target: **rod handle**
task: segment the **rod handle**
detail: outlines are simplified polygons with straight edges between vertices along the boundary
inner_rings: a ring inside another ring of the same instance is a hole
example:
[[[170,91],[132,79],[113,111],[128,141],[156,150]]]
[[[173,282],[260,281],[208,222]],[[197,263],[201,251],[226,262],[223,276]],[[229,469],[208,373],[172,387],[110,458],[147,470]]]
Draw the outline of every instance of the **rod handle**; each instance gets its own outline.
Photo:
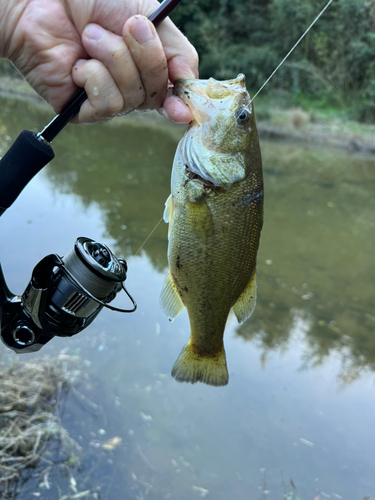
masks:
[[[0,161],[0,216],[6,209],[10,207],[30,180],[46,165],[55,157],[54,153],[51,146],[41,140],[38,139],[36,134],[31,131],[23,130],[9,149]]]

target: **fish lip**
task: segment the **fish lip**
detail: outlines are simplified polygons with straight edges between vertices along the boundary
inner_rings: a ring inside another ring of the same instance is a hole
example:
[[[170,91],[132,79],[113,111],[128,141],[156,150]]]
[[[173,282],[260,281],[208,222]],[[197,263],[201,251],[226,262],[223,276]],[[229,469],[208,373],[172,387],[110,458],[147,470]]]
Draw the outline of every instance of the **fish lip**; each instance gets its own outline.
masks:
[[[207,103],[209,100],[205,92],[205,87],[204,85],[200,88],[194,85],[197,80],[193,79],[187,79],[185,80],[179,80],[174,83],[173,91],[172,94],[178,97],[193,111],[196,104],[196,98],[202,98]]]
[[[185,92],[189,92],[185,90],[185,84],[186,80],[179,80],[174,83],[173,92],[173,94],[183,100],[184,100]]]

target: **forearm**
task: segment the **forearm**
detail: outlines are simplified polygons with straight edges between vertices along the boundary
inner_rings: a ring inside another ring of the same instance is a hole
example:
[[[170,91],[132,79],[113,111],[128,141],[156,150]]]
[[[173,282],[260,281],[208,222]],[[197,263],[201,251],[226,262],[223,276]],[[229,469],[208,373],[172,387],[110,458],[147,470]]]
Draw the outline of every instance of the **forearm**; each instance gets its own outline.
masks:
[[[16,50],[16,46],[20,43],[17,39],[17,26],[22,15],[26,7],[30,0],[0,0],[0,58],[12,58],[12,53]]]

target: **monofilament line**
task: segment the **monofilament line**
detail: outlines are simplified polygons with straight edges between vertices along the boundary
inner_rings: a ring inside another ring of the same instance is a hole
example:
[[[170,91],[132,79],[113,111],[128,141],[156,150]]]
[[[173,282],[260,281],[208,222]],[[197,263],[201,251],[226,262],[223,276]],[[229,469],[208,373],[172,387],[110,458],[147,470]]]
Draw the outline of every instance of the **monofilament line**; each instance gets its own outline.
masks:
[[[329,0],[329,1],[305,31],[287,54],[276,68],[253,97],[252,100],[253,101],[257,95],[261,92],[266,85],[284,63],[286,60],[295,49],[310,30],[317,21],[327,9],[334,0]],[[135,254],[131,257],[130,262],[140,251],[154,232],[157,228],[163,219],[161,218],[149,235]],[[235,122],[235,120],[229,128],[226,133],[228,132],[231,127]]]
[[[163,218],[161,218],[153,229],[143,243],[138,249],[135,253],[131,258],[129,262],[130,263],[133,259],[140,251],[152,235],[159,225],[162,222]]]
[[[287,54],[276,68],[264,83],[254,96],[253,96],[252,100],[256,99],[255,98],[262,90],[275,74],[284,63],[286,60],[299,44],[309,31],[330,5],[333,1],[334,0],[329,0],[329,1],[318,15],[306,30]]]

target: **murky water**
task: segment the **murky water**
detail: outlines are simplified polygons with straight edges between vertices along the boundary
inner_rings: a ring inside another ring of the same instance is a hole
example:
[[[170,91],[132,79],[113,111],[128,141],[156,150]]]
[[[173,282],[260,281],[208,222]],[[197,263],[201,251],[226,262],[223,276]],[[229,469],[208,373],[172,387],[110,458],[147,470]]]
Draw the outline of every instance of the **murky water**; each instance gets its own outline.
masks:
[[[332,498],[359,499],[375,496],[375,451],[373,431],[375,412],[375,313],[374,302],[375,274],[375,159],[267,141],[262,144],[265,179],[265,222],[258,259],[258,304],[252,317],[240,328],[232,319],[224,336],[231,382],[225,388],[179,384],[168,373],[190,333],[186,311],[171,324],[159,309],[158,298],[166,271],[167,227],[162,221],[136,257],[132,257],[159,221],[169,192],[170,169],[179,131],[158,126],[108,124],[88,128],[69,127],[55,141],[56,160],[29,184],[17,201],[1,218],[0,258],[10,289],[18,294],[24,289],[34,266],[47,253],[67,254],[78,236],[85,235],[108,244],[117,254],[127,256],[129,267],[127,285],[140,306],[135,314],[127,315],[104,311],[86,331],[71,339],[56,338],[34,357],[72,352],[91,362],[89,372],[101,411],[95,413],[83,405],[79,418],[67,408],[62,421],[81,444],[88,459],[83,470],[75,471],[78,491],[101,484],[102,499],[162,499],[183,500],[206,497],[216,500],[282,498],[293,491],[303,500]],[[51,115],[28,104],[10,100],[0,101],[0,149],[2,155],[23,128],[41,130]],[[116,435],[123,440],[114,451],[103,451],[99,444]],[[2,358],[16,356],[1,346]]]

